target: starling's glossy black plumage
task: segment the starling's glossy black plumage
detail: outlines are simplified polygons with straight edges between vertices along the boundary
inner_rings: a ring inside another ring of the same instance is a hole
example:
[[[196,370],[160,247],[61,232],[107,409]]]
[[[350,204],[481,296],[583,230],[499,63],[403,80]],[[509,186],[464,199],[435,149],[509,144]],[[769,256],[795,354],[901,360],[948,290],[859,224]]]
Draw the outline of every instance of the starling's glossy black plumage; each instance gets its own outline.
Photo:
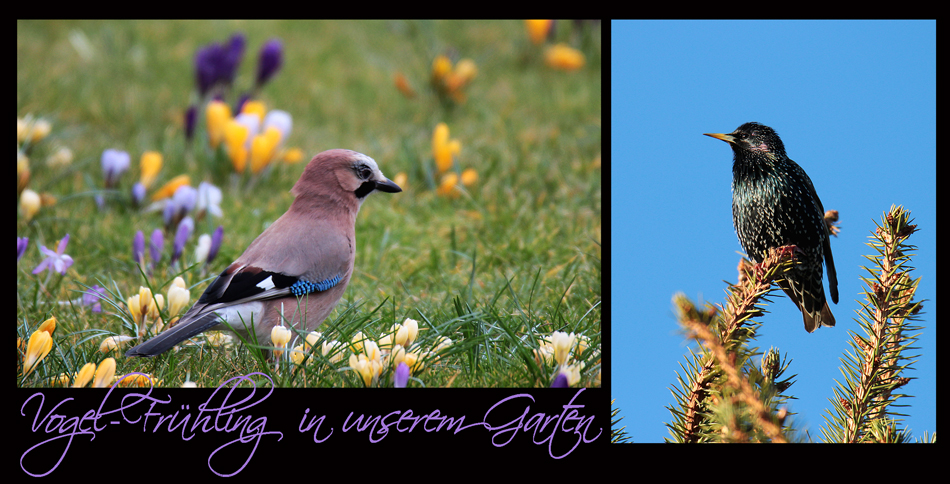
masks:
[[[750,121],[728,134],[705,134],[729,143],[734,153],[732,190],[733,194],[733,219],[740,243],[747,254],[757,263],[762,261],[770,248],[793,244],[803,252],[798,256],[799,262],[778,285],[802,311],[805,329],[810,333],[820,326],[835,326],[835,320],[826,301],[822,281],[823,259],[826,264],[832,301],[837,304],[838,298],[836,274],[830,244],[830,236],[824,218],[824,209],[810,179],[801,167],[787,156],[782,141],[772,128]]]

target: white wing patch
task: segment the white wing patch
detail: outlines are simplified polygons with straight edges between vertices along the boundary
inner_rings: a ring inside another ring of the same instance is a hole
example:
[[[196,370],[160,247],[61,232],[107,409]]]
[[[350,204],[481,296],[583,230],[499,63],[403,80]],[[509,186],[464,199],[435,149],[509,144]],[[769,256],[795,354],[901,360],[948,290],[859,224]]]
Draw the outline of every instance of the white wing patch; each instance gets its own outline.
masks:
[[[273,283],[272,276],[268,276],[268,277],[257,284],[256,286],[266,291],[275,287],[275,284]]]

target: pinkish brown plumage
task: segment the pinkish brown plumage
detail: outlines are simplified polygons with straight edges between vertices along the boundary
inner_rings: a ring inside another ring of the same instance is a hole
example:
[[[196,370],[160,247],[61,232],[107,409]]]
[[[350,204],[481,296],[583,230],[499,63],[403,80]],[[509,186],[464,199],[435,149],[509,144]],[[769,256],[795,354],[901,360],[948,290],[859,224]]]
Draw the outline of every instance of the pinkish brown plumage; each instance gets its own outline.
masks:
[[[155,356],[202,332],[213,329],[228,329],[221,322],[222,317],[237,331],[248,337],[252,321],[257,340],[262,344],[269,344],[271,331],[274,326],[282,324],[310,332],[320,325],[337,304],[350,280],[354,265],[356,216],[363,201],[372,191],[398,192],[402,189],[384,176],[373,159],[355,151],[336,149],[322,152],[311,160],[291,191],[295,198],[289,209],[250,244],[243,254],[214,280],[191,309],[172,327],[148,341],[129,350],[126,356]]]

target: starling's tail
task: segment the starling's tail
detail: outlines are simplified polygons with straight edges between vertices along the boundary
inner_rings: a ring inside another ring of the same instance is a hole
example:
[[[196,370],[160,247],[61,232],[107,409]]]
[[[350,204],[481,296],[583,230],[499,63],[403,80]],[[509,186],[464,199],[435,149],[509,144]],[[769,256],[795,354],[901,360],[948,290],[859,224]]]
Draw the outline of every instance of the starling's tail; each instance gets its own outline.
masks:
[[[833,315],[826,301],[820,312],[810,314],[806,311],[802,311],[805,328],[807,332],[812,333],[820,326],[831,327],[835,327],[835,320]]]
[[[810,333],[814,332],[819,326],[831,327],[835,327],[835,319],[826,300],[825,301],[823,296],[817,301],[808,293],[803,292],[800,284],[796,284],[790,283],[786,278],[778,281],[779,286],[798,308],[802,312],[804,324],[806,331]],[[821,310],[816,309],[817,304],[822,304]]]

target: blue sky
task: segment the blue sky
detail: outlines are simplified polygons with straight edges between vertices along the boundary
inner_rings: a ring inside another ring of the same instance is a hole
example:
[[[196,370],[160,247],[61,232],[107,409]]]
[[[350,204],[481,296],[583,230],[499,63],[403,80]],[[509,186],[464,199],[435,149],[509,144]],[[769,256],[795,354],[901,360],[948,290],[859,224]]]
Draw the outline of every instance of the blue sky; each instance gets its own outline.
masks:
[[[836,380],[843,380],[839,360],[848,349],[849,331],[861,331],[855,320],[861,296],[869,233],[893,203],[909,209],[920,229],[909,241],[918,246],[913,275],[922,278],[916,298],[925,300],[918,364],[907,375],[917,378],[902,389],[915,398],[904,399],[907,425],[916,437],[936,430],[936,23],[932,21],[613,21],[611,32],[611,273],[611,392],[631,438],[637,442],[660,442],[669,435],[671,389],[688,347],[678,328],[670,300],[680,291],[695,301],[723,302],[725,281],[736,282],[740,250],[731,220],[731,150],[726,143],[702,135],[709,132],[730,132],[744,122],[756,121],[773,127],[780,134],[789,156],[807,171],[826,209],[839,210],[842,233],[831,241],[841,294],[838,305],[831,304],[838,326],[806,334],[799,311],[784,295],[774,297],[755,345],[764,351],[773,345],[793,360],[788,373],[798,375],[789,392],[798,398],[789,405],[798,427],[819,441]]]

